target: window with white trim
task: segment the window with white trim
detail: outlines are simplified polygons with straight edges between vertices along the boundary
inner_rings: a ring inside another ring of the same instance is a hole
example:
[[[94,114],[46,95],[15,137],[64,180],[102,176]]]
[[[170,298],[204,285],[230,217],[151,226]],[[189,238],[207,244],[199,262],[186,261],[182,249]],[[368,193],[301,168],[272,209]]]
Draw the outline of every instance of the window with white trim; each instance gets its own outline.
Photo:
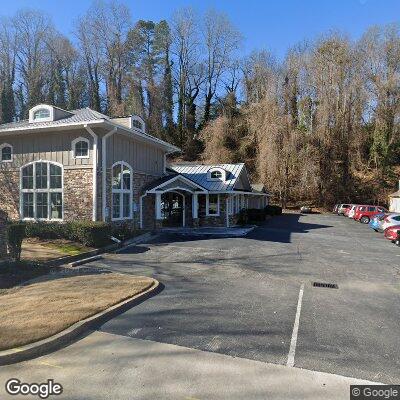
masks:
[[[0,146],[1,151],[0,156],[0,161],[3,162],[12,162],[13,153],[13,149],[11,145],[7,144],[4,144]]]
[[[112,170],[112,219],[115,220],[132,219],[132,172],[131,167],[127,164],[123,162],[120,162],[113,165]]]
[[[21,168],[21,215],[22,219],[55,220],[63,220],[63,169],[60,165],[46,161],[38,161],[27,165]]]
[[[33,120],[41,120],[50,118],[50,110],[48,109],[42,108],[35,111],[34,110],[33,116]]]
[[[72,147],[73,157],[76,158],[89,158],[89,140],[85,138],[80,137],[72,141]]]
[[[207,180],[210,181],[225,181],[226,179],[226,172],[224,169],[220,168],[211,168],[207,173]]]
[[[219,216],[220,212],[219,195],[217,194],[208,194],[207,197],[206,211],[208,216]]]

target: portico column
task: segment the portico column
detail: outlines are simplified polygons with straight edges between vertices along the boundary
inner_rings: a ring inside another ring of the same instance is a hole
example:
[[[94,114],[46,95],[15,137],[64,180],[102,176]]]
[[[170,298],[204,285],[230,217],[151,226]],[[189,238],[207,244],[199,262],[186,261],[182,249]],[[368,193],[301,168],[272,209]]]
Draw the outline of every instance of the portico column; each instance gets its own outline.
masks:
[[[197,193],[193,193],[192,198],[192,215],[193,219],[197,219],[198,217],[198,195]]]
[[[193,227],[197,228],[199,226],[198,211],[198,195],[197,193],[193,193],[192,196],[192,215]]]
[[[157,229],[161,228],[162,224],[161,218],[161,193],[156,193],[156,197],[155,212],[156,216],[155,214],[156,219],[155,224],[156,229]]]

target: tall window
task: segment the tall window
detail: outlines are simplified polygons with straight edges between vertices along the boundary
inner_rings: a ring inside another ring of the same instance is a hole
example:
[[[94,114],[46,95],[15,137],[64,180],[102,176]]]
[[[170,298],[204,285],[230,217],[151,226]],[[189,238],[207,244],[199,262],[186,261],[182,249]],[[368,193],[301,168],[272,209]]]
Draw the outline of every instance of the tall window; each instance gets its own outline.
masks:
[[[36,111],[35,111],[33,115],[33,119],[36,120],[46,119],[50,117],[50,111],[47,109],[40,109]]]
[[[42,161],[38,161],[27,165],[21,169],[21,210],[22,218],[27,219],[63,220],[63,171],[61,166],[50,162]]]
[[[5,144],[0,147],[1,148],[0,159],[1,162],[11,162],[12,160],[12,146],[7,144]]]
[[[131,169],[128,164],[123,162],[119,162],[113,166],[112,171],[112,219],[115,220],[128,219],[132,218],[132,173]]]
[[[207,215],[212,216],[218,216],[220,212],[219,209],[219,195],[217,194],[209,194],[207,197]]]

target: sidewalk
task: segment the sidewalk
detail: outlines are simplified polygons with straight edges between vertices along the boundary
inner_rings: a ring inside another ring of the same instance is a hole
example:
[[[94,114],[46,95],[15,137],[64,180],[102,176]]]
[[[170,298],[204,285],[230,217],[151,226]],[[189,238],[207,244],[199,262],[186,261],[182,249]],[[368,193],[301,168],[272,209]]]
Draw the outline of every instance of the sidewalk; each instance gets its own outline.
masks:
[[[0,399],[16,399],[5,394],[4,385],[9,378],[14,377],[26,382],[43,382],[51,378],[63,386],[63,394],[53,398],[74,400],[129,399],[151,400],[155,399],[188,400],[263,400],[267,399],[298,400],[337,400],[349,398],[349,385],[368,382],[334,375],[248,360],[176,346],[99,332],[95,332],[80,341],[58,352],[30,361],[0,368]]]

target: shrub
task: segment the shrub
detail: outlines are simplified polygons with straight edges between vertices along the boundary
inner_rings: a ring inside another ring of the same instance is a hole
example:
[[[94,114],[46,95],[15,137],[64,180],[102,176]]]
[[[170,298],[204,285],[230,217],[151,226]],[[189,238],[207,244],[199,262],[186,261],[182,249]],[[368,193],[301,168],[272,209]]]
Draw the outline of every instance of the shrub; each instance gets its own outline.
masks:
[[[41,222],[31,222],[26,224],[26,237],[35,237],[41,239],[65,239],[79,242],[90,247],[102,247],[110,243],[109,238],[111,235],[111,228],[108,224],[103,222],[82,221],[80,222],[71,222],[63,223],[51,222],[47,223]]]
[[[266,215],[274,216],[277,215],[281,215],[282,213],[282,207],[274,205],[268,205],[264,208]]]
[[[21,256],[22,242],[26,235],[26,224],[21,222],[14,222],[7,225],[7,242],[11,258],[15,261],[19,263]]]
[[[128,223],[122,223],[117,225],[113,225],[111,229],[111,236],[112,236],[122,241],[123,241],[130,238],[134,236],[135,233],[133,227]]]

